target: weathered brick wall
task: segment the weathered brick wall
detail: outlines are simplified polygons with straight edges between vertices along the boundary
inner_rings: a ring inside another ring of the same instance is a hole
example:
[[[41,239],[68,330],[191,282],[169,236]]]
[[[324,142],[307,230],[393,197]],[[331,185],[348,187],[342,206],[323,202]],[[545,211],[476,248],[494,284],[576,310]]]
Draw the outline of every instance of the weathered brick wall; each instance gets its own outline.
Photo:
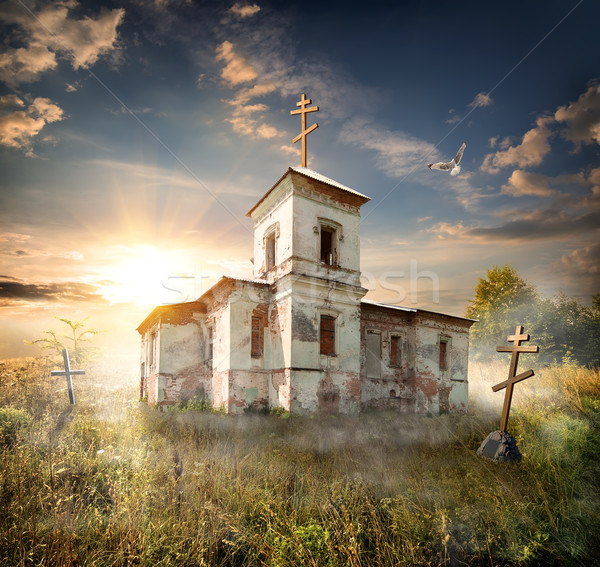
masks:
[[[460,319],[421,310],[406,311],[363,303],[361,314],[361,369],[362,388],[361,397],[363,409],[372,408],[396,408],[403,412],[434,413],[467,411],[468,330],[471,322]],[[378,331],[381,335],[381,374],[380,378],[366,377],[366,337],[369,330]],[[393,335],[399,337],[402,342],[401,359],[400,364],[392,365],[390,350]],[[440,369],[439,345],[441,336],[447,342],[447,369]]]

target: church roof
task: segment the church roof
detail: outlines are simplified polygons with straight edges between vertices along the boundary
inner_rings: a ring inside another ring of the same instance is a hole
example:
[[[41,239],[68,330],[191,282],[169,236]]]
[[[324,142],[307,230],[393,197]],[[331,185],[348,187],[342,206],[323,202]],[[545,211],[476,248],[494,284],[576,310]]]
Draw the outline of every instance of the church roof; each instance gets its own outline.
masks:
[[[362,299],[361,304],[369,305],[377,308],[386,309],[397,310],[407,312],[426,314],[434,315],[467,321],[471,324],[478,321],[478,320],[466,318],[461,316],[451,315],[444,313],[421,309],[404,307],[395,305],[386,304],[366,299]]]
[[[229,282],[233,282],[237,281],[257,285],[269,286],[270,284],[264,280],[243,278],[234,276],[224,275],[197,299],[192,301],[187,302],[162,305],[155,307],[139,326],[136,330],[141,334],[145,332],[155,321],[158,317],[165,318],[165,322],[169,322],[170,318],[176,317],[180,318],[195,312],[206,312],[205,300],[219,287]]]
[[[367,196],[325,176],[311,169],[303,167],[289,167],[286,171],[280,178],[259,200],[248,212],[245,216],[251,216],[256,209],[279,184],[287,176],[292,172],[313,180],[317,181],[353,197],[356,202],[357,200],[360,206],[371,199]]]
[[[342,190],[364,198],[370,201],[370,198],[344,185],[321,174],[315,171],[308,168],[300,167],[290,167],[289,169],[306,176],[311,178],[322,182]]]
[[[413,308],[409,308],[395,305],[385,304],[371,300],[366,299],[362,299],[361,302],[363,304],[372,305],[376,307],[380,307],[384,308],[393,309],[406,312],[417,312],[417,309]]]

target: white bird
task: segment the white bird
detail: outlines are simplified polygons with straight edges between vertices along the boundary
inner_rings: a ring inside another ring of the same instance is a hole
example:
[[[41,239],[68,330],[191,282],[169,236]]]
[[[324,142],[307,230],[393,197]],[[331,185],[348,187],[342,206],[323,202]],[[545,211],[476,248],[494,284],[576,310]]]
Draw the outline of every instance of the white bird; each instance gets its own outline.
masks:
[[[441,162],[428,164],[429,169],[449,170],[452,176],[460,174],[460,168],[459,164],[462,158],[463,153],[466,147],[466,142],[463,142],[455,157],[449,162]]]

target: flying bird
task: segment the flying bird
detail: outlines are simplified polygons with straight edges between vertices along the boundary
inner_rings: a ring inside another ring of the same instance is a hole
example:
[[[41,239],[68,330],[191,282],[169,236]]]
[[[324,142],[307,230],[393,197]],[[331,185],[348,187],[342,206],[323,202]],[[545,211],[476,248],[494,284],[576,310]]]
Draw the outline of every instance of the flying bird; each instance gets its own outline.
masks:
[[[461,169],[459,165],[462,158],[463,153],[466,147],[466,142],[463,142],[455,157],[449,162],[441,162],[428,164],[429,169],[448,170],[454,176],[459,174]]]

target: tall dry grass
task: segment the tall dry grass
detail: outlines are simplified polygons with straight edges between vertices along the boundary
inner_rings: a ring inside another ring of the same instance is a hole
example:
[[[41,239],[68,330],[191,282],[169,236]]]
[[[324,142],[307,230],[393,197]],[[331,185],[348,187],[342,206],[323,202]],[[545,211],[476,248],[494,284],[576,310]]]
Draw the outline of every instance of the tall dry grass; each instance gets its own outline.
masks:
[[[249,415],[235,418],[205,411],[174,411],[161,413],[138,403],[136,384],[127,382],[116,370],[96,368],[76,380],[77,405],[70,409],[63,379],[51,378],[43,360],[6,361],[0,367],[0,429],[6,433],[0,442],[0,565],[261,565],[282,566],[313,565],[591,565],[600,560],[600,487],[600,373],[571,366],[543,369],[516,387],[509,426],[524,457],[520,465],[496,464],[476,456],[475,450],[490,431],[497,429],[503,393],[493,394],[490,386],[505,379],[506,366],[472,366],[470,376],[470,413],[464,416],[445,415],[430,417],[371,412],[357,418],[339,417],[304,418]]]

